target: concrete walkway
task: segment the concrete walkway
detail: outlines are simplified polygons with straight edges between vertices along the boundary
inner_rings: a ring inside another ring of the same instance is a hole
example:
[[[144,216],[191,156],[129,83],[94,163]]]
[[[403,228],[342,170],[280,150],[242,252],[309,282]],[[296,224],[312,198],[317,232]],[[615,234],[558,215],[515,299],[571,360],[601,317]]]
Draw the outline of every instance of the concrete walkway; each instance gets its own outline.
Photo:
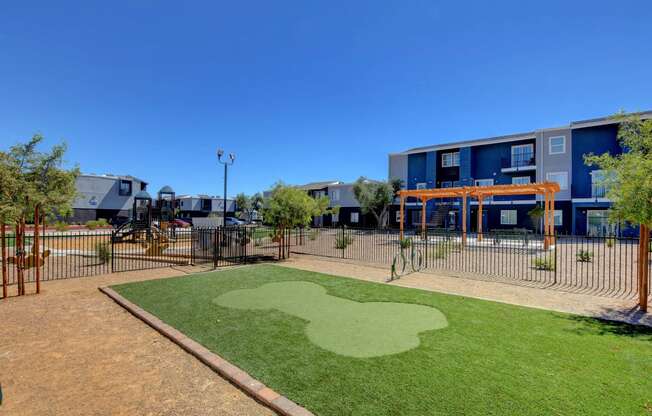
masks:
[[[639,312],[632,300],[617,299],[578,293],[509,284],[500,282],[479,280],[427,273],[414,273],[389,283],[394,285],[482,299],[530,307],[569,313],[648,326],[652,327],[652,314]],[[390,274],[389,268],[350,263],[311,256],[293,254],[291,259],[281,264],[284,266],[378,282],[385,282]]]

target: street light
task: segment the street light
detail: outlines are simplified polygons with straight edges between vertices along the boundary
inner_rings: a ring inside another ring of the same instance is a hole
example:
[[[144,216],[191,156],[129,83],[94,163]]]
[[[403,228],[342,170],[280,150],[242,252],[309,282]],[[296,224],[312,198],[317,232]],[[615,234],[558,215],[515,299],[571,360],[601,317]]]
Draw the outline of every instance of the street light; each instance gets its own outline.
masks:
[[[224,165],[224,193],[223,216],[223,226],[226,226],[227,201],[227,170],[228,166],[233,164],[235,160],[235,153],[229,153],[229,158],[230,162],[225,160],[223,162],[222,158],[224,155],[224,149],[218,149],[217,152],[218,162]]]

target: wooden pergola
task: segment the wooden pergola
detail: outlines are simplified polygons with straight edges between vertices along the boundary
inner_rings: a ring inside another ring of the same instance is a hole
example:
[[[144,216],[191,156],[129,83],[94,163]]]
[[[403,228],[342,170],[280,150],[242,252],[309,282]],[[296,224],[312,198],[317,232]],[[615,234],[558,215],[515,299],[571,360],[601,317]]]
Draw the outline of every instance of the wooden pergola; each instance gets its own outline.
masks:
[[[404,222],[404,207],[406,198],[411,197],[418,198],[422,202],[421,223],[422,234],[426,230],[426,202],[432,199],[447,198],[462,198],[462,246],[466,243],[467,202],[469,198],[476,198],[478,202],[478,240],[482,240],[482,222],[483,202],[484,198],[500,195],[544,195],[544,248],[547,249],[553,240],[554,228],[554,213],[555,193],[561,191],[557,182],[543,182],[530,184],[479,186],[470,186],[413,190],[402,190],[397,193],[400,199],[400,237],[403,238]]]

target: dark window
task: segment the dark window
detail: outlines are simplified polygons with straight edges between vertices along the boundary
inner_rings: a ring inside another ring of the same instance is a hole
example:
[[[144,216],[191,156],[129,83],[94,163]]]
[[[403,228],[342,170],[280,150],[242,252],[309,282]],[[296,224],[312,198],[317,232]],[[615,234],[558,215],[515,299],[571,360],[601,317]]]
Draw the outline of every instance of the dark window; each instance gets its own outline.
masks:
[[[132,182],[128,180],[121,180],[120,182],[119,195],[122,196],[131,196],[132,192]]]
[[[210,199],[202,199],[201,202],[201,209],[206,211],[210,211],[212,208],[212,200]]]
[[[141,182],[141,187],[140,187],[141,189],[139,190],[145,191],[147,186],[147,183],[143,182]]]

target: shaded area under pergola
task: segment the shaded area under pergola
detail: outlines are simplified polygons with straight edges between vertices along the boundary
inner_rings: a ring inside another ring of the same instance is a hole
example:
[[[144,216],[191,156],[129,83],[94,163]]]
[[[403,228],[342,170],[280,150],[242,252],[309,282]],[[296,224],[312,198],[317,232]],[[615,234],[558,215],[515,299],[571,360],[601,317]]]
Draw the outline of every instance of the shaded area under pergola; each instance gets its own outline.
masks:
[[[482,224],[483,200],[488,197],[514,195],[544,195],[544,246],[546,250],[554,240],[554,215],[555,193],[561,191],[557,182],[543,182],[541,183],[506,185],[478,186],[470,186],[413,190],[402,190],[397,193],[400,199],[400,235],[403,239],[405,198],[412,197],[419,199],[422,204],[421,226],[422,232],[425,232],[426,224],[426,202],[432,199],[447,198],[460,198],[462,202],[462,245],[466,244],[467,225],[466,227],[468,198],[476,198],[478,202],[478,240],[482,240]]]

